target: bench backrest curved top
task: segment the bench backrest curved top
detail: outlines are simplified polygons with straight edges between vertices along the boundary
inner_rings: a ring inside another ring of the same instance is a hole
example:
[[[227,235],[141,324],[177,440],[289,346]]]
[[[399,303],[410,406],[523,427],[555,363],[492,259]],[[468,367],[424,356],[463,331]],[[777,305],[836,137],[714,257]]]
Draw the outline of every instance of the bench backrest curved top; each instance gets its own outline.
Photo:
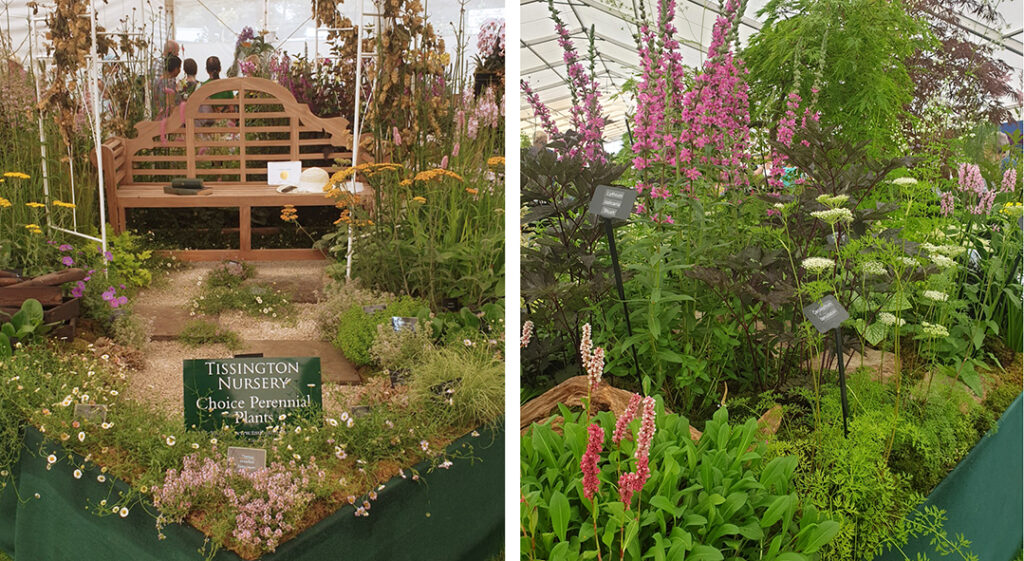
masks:
[[[351,158],[352,138],[348,122],[344,117],[322,118],[314,115],[306,105],[298,102],[286,88],[275,82],[261,78],[243,77],[218,79],[202,85],[191,94],[185,103],[173,108],[163,120],[138,122],[136,138],[123,140],[125,162],[118,183],[165,185],[175,177],[199,178],[213,184],[242,184],[265,183],[267,163],[274,161],[300,160],[304,167],[319,166],[331,172],[343,168],[335,159],[348,164]]]

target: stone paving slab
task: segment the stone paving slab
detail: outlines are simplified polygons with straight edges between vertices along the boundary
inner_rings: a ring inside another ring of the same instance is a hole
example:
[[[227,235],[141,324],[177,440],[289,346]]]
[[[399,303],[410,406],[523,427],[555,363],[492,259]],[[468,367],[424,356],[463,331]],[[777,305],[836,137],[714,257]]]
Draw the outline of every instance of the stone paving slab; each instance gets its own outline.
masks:
[[[356,367],[346,359],[342,353],[332,346],[329,342],[319,341],[244,341],[243,348],[235,354],[262,353],[264,357],[320,357],[322,377],[323,382],[331,382],[344,385],[356,385],[362,383],[362,379]]]

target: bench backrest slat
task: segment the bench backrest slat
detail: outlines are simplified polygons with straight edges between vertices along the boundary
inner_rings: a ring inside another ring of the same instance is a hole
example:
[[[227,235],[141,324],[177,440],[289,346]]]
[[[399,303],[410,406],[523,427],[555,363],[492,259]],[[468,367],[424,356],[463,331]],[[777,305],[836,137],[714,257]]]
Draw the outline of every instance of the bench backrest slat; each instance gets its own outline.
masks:
[[[334,160],[351,160],[352,139],[347,120],[341,117],[321,118],[313,115],[306,105],[297,102],[287,89],[273,81],[257,78],[225,78],[205,84],[196,90],[182,107],[173,108],[165,120],[136,124],[137,138],[108,143],[117,168],[116,184],[164,186],[177,177],[202,178],[207,185],[220,185],[266,183],[267,161],[301,160],[304,168],[318,165],[331,173],[342,168]],[[218,96],[233,96],[227,100],[213,96]]]

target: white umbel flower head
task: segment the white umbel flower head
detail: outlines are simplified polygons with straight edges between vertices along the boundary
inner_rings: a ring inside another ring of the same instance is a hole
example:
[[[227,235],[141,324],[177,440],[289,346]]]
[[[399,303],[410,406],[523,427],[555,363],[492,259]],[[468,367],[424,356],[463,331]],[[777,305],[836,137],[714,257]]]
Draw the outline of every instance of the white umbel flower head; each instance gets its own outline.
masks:
[[[881,312],[878,316],[878,321],[884,325],[889,326],[897,325],[902,326],[906,324],[905,320],[897,317],[891,313],[887,312]]]
[[[826,194],[822,194],[815,199],[820,203],[831,208],[836,208],[846,203],[850,198],[846,195],[840,195],[830,196]]]
[[[938,302],[944,302],[948,301],[948,294],[940,291],[930,290],[925,290],[921,295],[926,299]]]
[[[834,225],[840,222],[849,223],[853,221],[853,214],[848,208],[832,208],[831,209],[819,211],[811,212],[811,216],[819,219],[831,225]]]
[[[802,267],[808,271],[819,275],[828,270],[834,267],[835,264],[833,260],[826,258],[816,257],[805,258],[801,263]]]
[[[948,337],[950,332],[942,325],[927,323],[929,322],[922,321],[921,323],[924,335],[934,338],[944,337]]]
[[[944,255],[936,253],[930,256],[931,261],[940,268],[945,269],[951,268],[955,266],[954,260]]]
[[[863,274],[870,276],[884,276],[887,272],[885,266],[882,262],[876,261],[867,261],[861,264],[861,270]]]
[[[916,184],[918,182],[915,178],[911,177],[900,177],[892,180],[893,185],[894,184],[903,186]]]

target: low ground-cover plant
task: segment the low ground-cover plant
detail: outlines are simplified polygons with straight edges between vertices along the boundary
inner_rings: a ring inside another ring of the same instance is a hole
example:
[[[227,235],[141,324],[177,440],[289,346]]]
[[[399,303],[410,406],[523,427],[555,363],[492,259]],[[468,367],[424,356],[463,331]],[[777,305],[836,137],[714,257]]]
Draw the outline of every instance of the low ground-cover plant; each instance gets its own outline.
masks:
[[[178,340],[187,345],[193,347],[212,344],[222,344],[233,350],[240,349],[242,345],[238,334],[213,322],[201,319],[188,320],[178,336]]]
[[[426,317],[430,309],[421,301],[407,296],[403,296],[387,304],[384,309],[367,313],[362,304],[354,304],[340,316],[336,335],[333,343],[354,365],[363,366],[371,364],[372,358],[370,354],[377,332],[377,326],[381,325],[390,326],[392,317]]]
[[[231,310],[236,310],[255,317],[282,319],[290,317],[294,310],[288,294],[277,290],[267,284],[253,281],[254,269],[249,265],[233,262],[226,262],[210,272],[204,280],[199,296],[192,301],[191,312],[212,315]]]

